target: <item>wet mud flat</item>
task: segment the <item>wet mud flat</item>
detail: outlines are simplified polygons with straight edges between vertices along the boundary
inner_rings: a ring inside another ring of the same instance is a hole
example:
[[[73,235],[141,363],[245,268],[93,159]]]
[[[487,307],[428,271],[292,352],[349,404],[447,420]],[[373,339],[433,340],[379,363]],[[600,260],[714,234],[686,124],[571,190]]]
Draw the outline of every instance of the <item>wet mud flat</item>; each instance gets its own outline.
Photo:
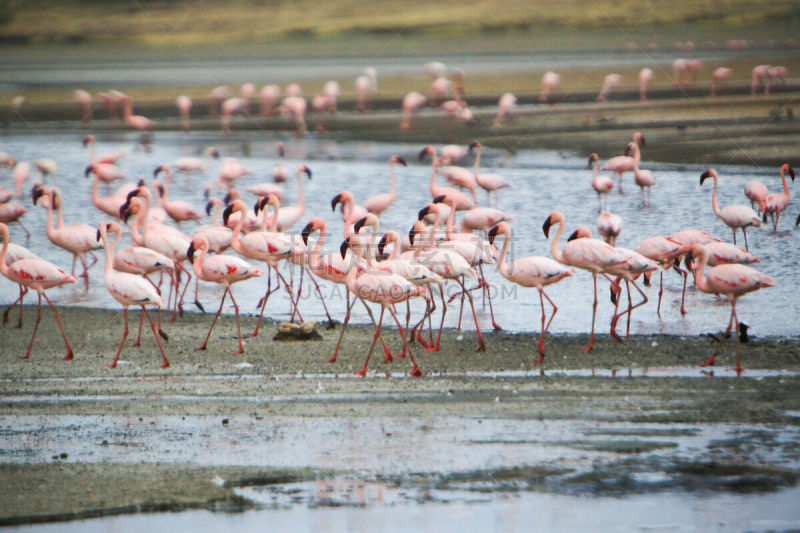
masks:
[[[547,340],[548,355],[542,367],[535,367],[537,335],[500,332],[486,334],[487,352],[477,352],[474,332],[446,331],[440,353],[415,352],[425,376],[409,378],[410,363],[402,358],[383,365],[383,353],[375,356],[366,379],[351,374],[360,367],[372,337],[371,327],[349,327],[338,362],[326,364],[340,331],[317,328],[323,340],[272,342],[277,325],[269,322],[256,339],[248,340],[244,355],[234,355],[234,318],[222,316],[205,352],[194,351],[206,332],[212,316],[192,313],[165,328],[170,338],[165,347],[172,366],[163,370],[151,333],[144,331],[141,348],[126,346],[117,369],[107,369],[120,339],[121,312],[71,308],[61,310],[75,354],[74,361],[62,361],[63,344],[51,316],[44,315],[31,360],[21,361],[35,317],[35,308],[26,308],[23,329],[0,328],[0,484],[6,496],[0,504],[0,524],[18,524],[137,512],[200,509],[227,511],[266,508],[369,506],[376,502],[479,501],[506,495],[535,493],[612,496],[671,492],[757,494],[796,489],[800,468],[800,343],[795,339],[755,338],[741,348],[743,377],[735,377],[734,339],[713,340],[709,337],[636,336],[622,345],[602,334],[593,353],[582,352],[587,336],[553,336]],[[385,330],[393,353],[401,349],[396,330]],[[699,364],[718,349],[717,366],[701,368]],[[242,330],[250,332],[256,317],[245,316]],[[137,313],[132,313],[130,344],[135,337]]]

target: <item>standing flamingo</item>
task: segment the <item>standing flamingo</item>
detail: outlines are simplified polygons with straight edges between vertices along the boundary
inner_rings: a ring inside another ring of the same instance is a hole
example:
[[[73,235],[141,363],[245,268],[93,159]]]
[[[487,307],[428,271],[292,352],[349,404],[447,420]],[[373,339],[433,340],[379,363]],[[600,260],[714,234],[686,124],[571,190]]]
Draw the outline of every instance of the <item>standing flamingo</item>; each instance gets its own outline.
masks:
[[[502,128],[503,122],[509,117],[510,117],[516,107],[517,99],[513,93],[508,92],[501,95],[500,99],[498,101],[498,108],[496,117],[492,125],[492,129],[495,130]]]
[[[155,288],[148,281],[141,277],[130,273],[118,272],[113,269],[113,251],[121,236],[121,229],[119,224],[99,222],[97,236],[102,242],[105,249],[105,259],[104,282],[106,288],[113,298],[123,305],[125,330],[114,360],[108,367],[115,368],[129,332],[128,321],[128,308],[131,304],[140,306],[142,315],[147,317],[152,331],[162,355],[163,360],[161,368],[165,368],[170,366],[157,333],[156,326],[146,309],[149,304],[162,308],[165,304]],[[109,244],[107,235],[108,231],[116,234],[113,243]],[[164,335],[159,326],[159,333]]]
[[[92,97],[90,93],[81,89],[77,89],[72,92],[73,98],[79,107],[81,118],[81,125],[86,124],[92,120]]]
[[[619,87],[622,80],[622,76],[616,73],[612,73],[605,76],[601,89],[597,97],[597,102],[606,102],[608,97],[612,91]]]
[[[9,241],[8,246],[7,254],[5,259],[6,265],[10,265],[15,262],[21,259],[34,258],[39,258],[36,254],[24,247]],[[16,304],[19,303],[19,313],[18,322],[14,329],[20,329],[22,325],[23,301],[25,295],[28,291],[28,288],[19,283],[19,297],[7,307],[3,314],[2,323],[5,324],[8,322],[8,315]]]
[[[262,116],[272,116],[278,113],[276,107],[281,95],[281,88],[276,84],[267,84],[262,87],[259,94],[260,102],[260,108]]]
[[[196,350],[206,350],[208,340],[223,307],[226,295],[230,294],[234,307],[237,329],[239,348],[233,354],[240,354],[244,352],[239,317],[239,308],[233,296],[231,284],[264,274],[245,261],[237,257],[228,255],[217,255],[207,256],[208,248],[208,243],[202,234],[194,237],[186,253],[187,258],[193,263],[194,272],[198,279],[208,282],[220,283],[225,289],[221,299],[220,306],[214,318],[204,341]],[[195,257],[196,251],[200,253],[199,257]]]
[[[152,130],[156,127],[156,122],[142,115],[132,115],[132,100],[129,96],[124,99],[124,120],[125,124],[134,129],[141,131],[147,131]]]
[[[592,188],[598,193],[599,210],[603,212],[604,208],[603,204],[605,199],[605,209],[607,210],[608,195],[613,189],[613,181],[609,178],[605,176],[598,176],[598,171],[599,157],[596,153],[592,153],[589,157],[588,162],[593,171],[593,178],[591,184]]]
[[[162,200],[164,210],[179,226],[182,221],[192,221],[197,222],[205,216],[201,210],[197,209],[191,204],[185,201],[170,201],[168,197],[168,185],[171,178],[171,173],[168,165],[162,164],[154,170],[153,175],[155,179],[161,172],[165,173],[166,177],[162,185],[160,182],[156,187]]]
[[[492,245],[497,235],[504,235],[505,237],[498,263],[498,269],[503,276],[510,281],[524,287],[535,287],[539,292],[542,311],[541,320],[541,335],[537,345],[540,356],[533,365],[543,363],[545,352],[543,343],[547,331],[558,309],[556,305],[544,291],[544,287],[555,283],[568,276],[572,275],[573,271],[565,268],[559,263],[547,257],[535,256],[524,257],[516,260],[510,265],[506,263],[506,256],[511,238],[511,231],[509,225],[505,222],[501,222],[489,231],[489,241]],[[549,319],[546,323],[546,314],[544,304],[545,297],[552,306],[552,313]]]
[[[724,87],[727,89],[729,81],[732,75],[732,69],[724,67],[719,67],[712,72],[712,80],[710,94],[711,97],[715,97],[719,88]]]
[[[622,220],[619,215],[610,213],[607,211],[603,211],[598,217],[596,221],[596,226],[604,241],[613,246],[622,229]]]
[[[8,224],[15,222],[19,224],[26,233],[26,242],[30,237],[30,233],[26,227],[22,223],[20,219],[27,211],[24,207],[18,204],[6,202],[8,203],[0,203],[0,223]]]
[[[471,209],[476,206],[473,201],[463,193],[452,187],[438,187],[435,182],[436,172],[441,163],[433,146],[428,145],[419,153],[419,160],[422,161],[426,155],[430,154],[432,157],[432,165],[429,189],[433,198],[444,195],[446,195],[454,200],[457,209],[462,210]]]
[[[355,79],[354,84],[357,96],[356,103],[356,109],[363,113],[369,111],[373,104],[373,100],[378,91],[377,80],[377,70],[371,67],[364,68],[364,73]]]
[[[571,237],[560,251],[558,247],[560,238],[564,228],[564,215],[558,211],[552,211],[543,224],[543,232],[548,238],[550,229],[554,225],[558,223],[559,227],[551,245],[551,253],[554,259],[563,264],[587,270],[592,274],[594,285],[594,293],[592,323],[589,345],[583,351],[591,351],[594,346],[594,332],[597,302],[597,274],[601,275],[613,283],[604,271],[610,267],[625,261],[625,257],[614,249],[611,245],[599,240],[585,238],[575,239]]]
[[[622,181],[623,173],[627,171],[633,171],[634,165],[634,158],[630,156],[624,155],[622,156],[616,156],[611,158],[602,165],[601,170],[608,170],[613,172],[613,175],[618,177],[618,189],[621,194],[622,190]],[[633,142],[639,144],[644,147],[646,143],[644,136],[641,132],[635,132],[633,135]]]
[[[305,134],[307,130],[305,115],[307,107],[307,102],[304,97],[298,95],[294,96],[288,96],[284,98],[279,109],[281,113],[287,113],[293,118],[295,126],[295,134],[301,136]]]
[[[543,74],[541,82],[541,89],[539,95],[539,101],[543,103],[549,102],[552,92],[560,86],[561,76],[557,73],[552,71],[548,71]]]
[[[642,196],[642,200],[643,206],[650,206],[650,194],[652,186],[654,186],[657,181],[653,172],[649,170],[644,170],[639,168],[639,163],[641,159],[640,150],[638,144],[634,142],[628,144],[628,146],[625,151],[625,154],[628,155],[630,151],[633,151],[634,165],[633,169],[635,182],[640,188]],[[646,199],[645,198],[645,189],[647,190]]]
[[[649,68],[642,68],[638,74],[639,94],[640,101],[647,101],[647,92],[649,87],[652,83],[653,77],[653,70]]]
[[[475,151],[474,172],[475,180],[478,185],[486,191],[490,199],[495,195],[499,189],[506,188],[510,188],[511,184],[506,181],[503,177],[495,173],[486,173],[482,174],[479,172],[480,166],[480,160],[482,153],[482,143],[477,140],[471,143],[469,147],[469,153]]]
[[[412,130],[412,119],[414,114],[423,106],[427,103],[427,98],[422,94],[416,91],[412,91],[405,95],[402,102],[402,116],[399,128],[403,131],[408,131]]]
[[[102,154],[97,158],[95,154],[96,146],[96,138],[90,134],[84,137],[82,141],[82,145],[88,148],[89,159],[88,164],[98,163],[113,164],[126,155],[126,153],[122,151],[115,151]]]
[[[777,227],[781,213],[788,207],[789,199],[789,191],[785,175],[788,172],[793,182],[795,178],[795,172],[789,164],[783,164],[780,170],[780,174],[783,186],[783,193],[776,193],[767,195],[760,205],[760,209],[763,214],[763,220],[765,223],[768,215],[771,218],[774,232],[777,232]]]
[[[390,159],[391,189],[391,193],[376,195],[369,198],[363,203],[363,207],[368,211],[374,214],[379,215],[390,206],[397,196],[395,170],[395,164],[399,163],[404,166],[408,166],[406,162],[401,156],[393,155]]]
[[[754,179],[746,184],[744,188],[745,196],[750,200],[751,208],[758,209],[760,215],[761,203],[765,200],[769,193],[765,184],[758,180]]]
[[[176,99],[176,104],[179,113],[181,129],[187,132],[190,128],[190,113],[192,105],[192,101],[190,97],[185,95],[179,95]]]
[[[281,207],[276,215],[277,219],[277,227],[278,231],[285,231],[292,227],[302,216],[305,210],[305,200],[302,183],[302,175],[305,174],[310,181],[312,178],[312,171],[304,164],[300,164],[297,169],[296,175],[298,186],[298,204],[294,206]]]
[[[273,181],[276,183],[282,183],[288,181],[288,173],[284,165],[285,147],[283,141],[279,141],[276,145],[278,156],[275,167],[273,168],[272,175]]]
[[[645,257],[658,263],[663,269],[660,273],[660,284],[657,309],[657,315],[660,316],[660,308],[663,292],[663,270],[673,268],[684,277],[684,284],[688,273],[679,267],[679,258],[687,253],[692,248],[688,245],[684,245],[668,237],[657,236],[644,239],[637,246],[635,251]],[[650,275],[646,273],[644,282],[645,286],[649,285]],[[683,306],[681,312],[685,313]]]
[[[718,176],[714,169],[709,169],[700,175],[700,185],[710,176],[714,181],[714,185],[712,195],[712,207],[716,216],[732,229],[734,244],[736,243],[736,229],[741,228],[744,236],[746,248],[749,252],[749,248],[745,229],[749,226],[761,227],[761,221],[758,217],[753,209],[743,205],[730,205],[720,209],[717,203]]]
[[[695,244],[692,249],[692,255],[697,258],[694,270],[695,284],[699,290],[711,294],[723,295],[729,300],[731,307],[731,313],[726,332],[730,332],[734,324],[739,323],[736,311],[736,302],[738,298],[745,294],[762,288],[773,287],[777,284],[773,279],[748,266],[737,264],[728,264],[712,267],[704,278],[704,270],[708,260],[708,252],[703,245]],[[737,348],[737,364],[736,368],[737,374],[741,374],[741,367]],[[711,365],[714,361],[714,355],[704,364]]]
[[[66,273],[54,264],[39,258],[27,258],[18,260],[7,266],[6,261],[6,256],[10,241],[10,236],[7,225],[0,222],[0,233],[3,243],[0,253],[0,273],[10,280],[29,289],[37,290],[38,298],[37,319],[34,326],[32,336],[23,359],[29,359],[35,337],[41,318],[41,305],[43,296],[54,312],[67,350],[64,359],[69,360],[73,359],[74,355],[65,333],[58,311],[44,291],[48,289],[68,283],[73,283],[78,279],[74,276]]]

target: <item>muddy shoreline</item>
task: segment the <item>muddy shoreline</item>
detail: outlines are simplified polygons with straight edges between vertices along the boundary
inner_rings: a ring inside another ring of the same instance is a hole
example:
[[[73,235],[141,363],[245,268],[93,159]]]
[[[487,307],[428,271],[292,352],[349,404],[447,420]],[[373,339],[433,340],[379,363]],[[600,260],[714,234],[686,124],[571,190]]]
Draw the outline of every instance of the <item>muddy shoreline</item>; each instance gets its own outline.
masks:
[[[172,366],[164,370],[150,332],[144,331],[141,348],[131,347],[137,316],[132,312],[132,332],[117,369],[108,369],[120,337],[121,312],[74,308],[60,311],[76,355],[74,361],[61,361],[63,344],[49,311],[43,318],[31,360],[21,360],[35,319],[35,307],[26,307],[23,329],[0,328],[0,413],[6,433],[14,430],[15,420],[31,421],[31,417],[89,417],[145,423],[168,417],[198,417],[221,431],[245,423],[268,426],[279,420],[426,420],[436,416],[545,421],[583,420],[600,423],[665,424],[656,434],[667,443],[642,442],[654,429],[634,429],[627,435],[590,445],[621,457],[615,467],[627,473],[640,459],[645,462],[652,446],[669,450],[671,438],[688,428],[710,424],[741,424],[742,436],[716,450],[712,459],[700,453],[689,469],[706,482],[706,490],[731,490],[719,481],[733,475],[766,482],[763,491],[796,484],[798,472],[790,466],[756,464],[754,452],[776,446],[757,432],[747,432],[751,426],[799,427],[800,419],[786,414],[800,411],[800,342],[796,339],[755,338],[741,348],[744,377],[725,377],[735,363],[735,341],[714,342],[708,337],[637,336],[622,345],[601,334],[593,353],[582,352],[588,336],[555,335],[547,339],[548,356],[540,369],[533,366],[538,335],[498,332],[486,334],[487,352],[476,352],[475,333],[446,331],[440,353],[416,353],[425,376],[406,378],[410,365],[405,359],[383,364],[377,355],[366,378],[353,377],[371,340],[371,327],[349,327],[338,363],[326,364],[340,331],[318,328],[323,340],[274,342],[276,323],[267,323],[257,339],[248,341],[244,355],[232,355],[234,318],[222,316],[206,352],[194,352],[212,316],[190,313],[165,328],[171,338],[165,346]],[[44,463],[17,458],[32,442],[22,441],[0,468],[5,497],[0,506],[0,524],[31,523],[135,512],[191,509],[242,510],[255,505],[235,495],[235,487],[358,475],[345,462],[338,473],[315,465],[292,469],[263,465],[200,465],[182,462],[85,461],[56,453]],[[492,470],[458,474],[474,480],[510,476],[534,490],[569,490],[585,482],[584,474],[573,479],[562,472],[535,472],[522,469],[511,473]],[[720,348],[714,376],[702,373],[699,363]],[[692,367],[689,377],[661,377],[660,368]],[[118,444],[110,437],[86,445],[101,450]],[[601,491],[607,475],[577,490]],[[387,330],[387,340],[394,352],[401,346],[394,330]],[[800,459],[800,449],[788,447],[781,453],[792,461]],[[552,484],[531,481],[551,476],[570,479]],[[243,317],[242,328],[248,332],[256,318]],[[757,378],[760,370],[785,372]],[[438,474],[427,473],[426,482],[435,483]],[[588,443],[576,441],[567,444],[579,448]]]

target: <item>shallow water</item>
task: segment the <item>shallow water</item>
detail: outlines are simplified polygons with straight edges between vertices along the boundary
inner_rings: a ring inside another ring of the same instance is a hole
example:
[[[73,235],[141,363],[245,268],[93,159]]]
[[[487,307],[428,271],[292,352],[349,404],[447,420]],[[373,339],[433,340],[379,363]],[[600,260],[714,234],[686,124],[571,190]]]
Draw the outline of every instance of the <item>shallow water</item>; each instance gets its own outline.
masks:
[[[330,212],[330,199],[344,188],[352,191],[358,201],[389,189],[388,159],[395,152],[408,158],[409,168],[398,167],[399,199],[382,217],[382,228],[407,232],[421,207],[431,200],[427,188],[431,165],[416,162],[420,146],[361,142],[335,142],[315,135],[302,140],[286,136],[288,169],[306,162],[315,174],[303,182],[307,211],[294,230],[299,231],[312,216],[323,216],[328,223],[327,249],[337,249],[341,241],[341,216]],[[540,228],[549,211],[559,208],[567,218],[565,235],[581,224],[594,230],[598,206],[584,158],[553,151],[521,151],[514,153],[486,149],[482,161],[482,172],[500,172],[514,187],[499,194],[498,206],[514,216],[511,255],[549,255],[549,245]],[[633,248],[645,237],[671,234],[685,228],[698,228],[730,240],[730,230],[711,212],[711,183],[699,186],[700,167],[643,163],[658,174],[651,207],[644,208],[630,174],[624,179],[625,194],[610,194],[610,209],[623,217],[623,231],[617,245]],[[779,286],[744,296],[737,307],[739,318],[751,326],[753,335],[797,336],[800,313],[800,302],[795,296],[800,286],[800,274],[795,266],[800,262],[799,232],[792,226],[797,210],[791,203],[776,234],[765,227],[748,232],[751,251],[762,258],[756,267],[776,280]],[[240,180],[239,188],[267,180],[274,164],[275,142],[281,135],[253,133],[237,134],[236,138],[223,138],[215,134],[158,132],[150,148],[145,150],[134,133],[110,133],[99,136],[98,153],[122,149],[130,154],[119,163],[130,179],[151,178],[154,167],[197,152],[207,145],[218,146],[224,156],[237,156],[256,175]],[[90,204],[90,181],[82,175],[89,156],[80,144],[81,134],[38,132],[32,127],[28,132],[0,136],[3,150],[25,161],[49,156],[60,165],[56,180],[52,180],[66,195],[65,222],[84,221],[94,226],[105,217]],[[678,312],[681,278],[673,272],[666,272],[661,318],[656,315],[657,286],[645,290],[652,301],[634,313],[631,332],[694,335],[723,329],[730,313],[726,300],[688,289],[685,318]],[[485,271],[495,294],[494,308],[498,323],[509,331],[538,331],[540,312],[537,291],[517,287],[503,280],[491,265]],[[588,273],[580,272],[547,290],[560,309],[550,328],[552,332],[581,333],[590,330],[592,282]],[[99,264],[90,270],[91,284],[88,292],[81,283],[50,291],[56,304],[119,309],[119,305],[108,295],[102,283],[102,255]],[[720,205],[747,202],[742,192],[745,183],[757,175],[773,192],[781,188],[777,169],[721,167]],[[28,196],[21,202],[28,210],[23,222],[34,234],[28,247],[43,257],[68,269],[73,258],[44,237],[46,210],[32,205]],[[217,174],[217,162],[205,175],[177,176],[170,190],[170,198],[187,200],[201,208],[206,203],[201,188]],[[252,314],[266,286],[263,277],[236,284],[233,291],[243,312]],[[608,283],[600,280],[597,331],[606,331],[613,309],[608,298]],[[305,319],[323,320],[324,313],[309,284],[305,286],[300,307]],[[342,287],[321,283],[334,319],[343,319],[344,297]],[[266,314],[277,319],[285,319],[289,308],[287,299],[281,291],[271,297]],[[199,297],[209,312],[216,308],[223,289],[202,282]],[[0,301],[12,301],[18,289],[5,279],[0,282]],[[293,177],[285,186],[288,204],[296,204],[297,186]],[[491,328],[488,306],[481,307],[478,296],[480,327]],[[0,169],[0,184],[12,188],[9,169]],[[354,320],[364,324],[369,318],[360,306],[355,308]],[[19,244],[25,239],[20,227],[11,225],[12,237]],[[445,324],[456,326],[458,314],[452,304]],[[471,329],[471,320],[465,310],[464,327]],[[486,205],[484,193],[479,194],[480,203]],[[111,191],[101,185],[101,196]],[[229,300],[224,311],[233,312]],[[195,226],[184,224],[185,232]],[[249,205],[255,198],[244,197]],[[127,234],[121,244],[128,246]]]

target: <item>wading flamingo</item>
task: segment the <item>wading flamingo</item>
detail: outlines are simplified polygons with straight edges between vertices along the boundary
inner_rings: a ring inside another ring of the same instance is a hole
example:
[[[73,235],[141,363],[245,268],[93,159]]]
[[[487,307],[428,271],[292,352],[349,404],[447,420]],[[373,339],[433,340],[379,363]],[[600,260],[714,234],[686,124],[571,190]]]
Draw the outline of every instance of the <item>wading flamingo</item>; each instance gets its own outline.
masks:
[[[613,189],[613,181],[609,178],[605,176],[598,176],[598,171],[599,157],[596,153],[592,153],[589,157],[588,162],[593,171],[593,178],[591,182],[591,186],[598,193],[599,210],[604,212],[604,199],[605,201],[605,211],[608,207],[608,195]]]
[[[524,287],[535,287],[539,293],[542,312],[541,319],[541,335],[537,345],[540,356],[533,365],[543,363],[545,353],[543,342],[548,329],[558,309],[554,302],[544,291],[544,287],[555,283],[568,276],[572,275],[573,271],[565,268],[559,263],[550,258],[538,256],[529,256],[518,259],[509,265],[506,261],[506,256],[511,238],[511,231],[509,225],[505,222],[501,222],[489,231],[489,242],[493,244],[495,239],[499,235],[504,235],[505,237],[498,263],[498,269],[503,276],[510,281]],[[544,301],[545,297],[552,306],[552,313],[547,323]]]
[[[0,253],[0,273],[13,282],[23,286],[28,289],[35,289],[38,295],[37,319],[34,326],[32,335],[25,355],[20,358],[26,359],[30,357],[33,344],[38,327],[41,320],[41,305],[43,296],[52,309],[60,329],[67,351],[64,359],[69,360],[73,359],[74,354],[66,336],[58,311],[44,291],[48,289],[68,283],[73,283],[78,279],[74,276],[66,273],[52,263],[39,258],[29,258],[17,260],[9,265],[6,264],[6,254],[11,239],[6,224],[0,222],[0,233],[3,243]]]
[[[186,254],[187,258],[192,262],[194,271],[197,278],[207,282],[212,282],[220,284],[225,288],[221,299],[220,306],[213,320],[206,337],[201,345],[195,350],[206,350],[208,340],[223,307],[226,295],[230,294],[234,307],[239,345],[234,354],[240,354],[244,352],[239,317],[239,308],[231,290],[231,284],[264,274],[242,259],[231,255],[215,255],[207,256],[208,248],[208,242],[201,234],[193,238]],[[199,252],[199,257],[195,257],[196,252]]]
[[[597,217],[596,224],[599,234],[604,238],[602,239],[613,247],[617,238],[621,233],[622,227],[622,221],[621,216],[604,211]]]
[[[561,78],[560,74],[552,71],[548,71],[543,74],[541,82],[541,89],[539,95],[539,101],[543,103],[549,102],[552,92],[557,89],[560,84]]]
[[[168,165],[161,165],[152,172],[155,179],[162,171],[166,176],[164,182],[156,185],[157,190],[162,200],[163,207],[169,217],[173,219],[179,226],[181,222],[190,221],[197,222],[205,216],[203,212],[188,202],[179,200],[170,201],[168,197],[168,185],[171,179],[171,173]]]
[[[181,129],[187,132],[190,128],[190,113],[192,105],[192,101],[190,97],[185,95],[181,95],[176,98],[176,106],[179,112]]]
[[[376,195],[369,198],[361,205],[369,212],[378,215],[379,215],[390,206],[397,196],[396,187],[395,164],[398,163],[404,166],[408,166],[406,162],[401,156],[393,155],[390,159],[391,189],[391,193]]]
[[[780,175],[783,186],[783,192],[770,194],[766,196],[760,205],[760,209],[763,215],[763,222],[766,222],[768,216],[771,218],[774,232],[777,232],[777,227],[781,214],[788,206],[790,196],[785,174],[788,173],[794,182],[795,176],[795,172],[789,164],[783,164],[780,170]]]
[[[456,205],[456,209],[463,210],[475,208],[475,203],[463,193],[452,187],[438,187],[435,182],[436,172],[441,163],[441,161],[432,145],[428,145],[419,152],[419,160],[422,161],[426,155],[432,155],[432,167],[429,187],[431,195],[434,199],[439,196],[446,195],[454,200]]]
[[[507,118],[511,118],[511,116],[516,107],[517,99],[515,95],[511,92],[502,94],[498,102],[498,108],[496,117],[492,125],[492,129],[495,130],[502,128],[504,122]]]
[[[656,184],[656,177],[652,171],[638,168],[641,158],[640,150],[637,143],[633,142],[628,144],[628,146],[625,151],[625,154],[628,155],[630,151],[633,151],[634,165],[633,169],[635,184],[640,187],[642,198],[642,202],[643,206],[650,206],[650,200],[651,188]],[[645,196],[645,188],[646,190],[646,199]]]
[[[765,184],[758,180],[750,180],[745,186],[744,189],[745,196],[750,200],[751,208],[758,209],[760,215],[761,204],[769,194],[768,190]]]
[[[640,101],[647,101],[647,92],[653,80],[653,70],[649,68],[642,68],[638,74],[639,94]]]
[[[696,259],[694,270],[695,284],[699,290],[711,294],[723,295],[729,300],[731,307],[731,314],[726,330],[729,333],[734,325],[739,323],[736,311],[736,302],[738,298],[745,294],[762,288],[773,287],[777,284],[773,279],[748,266],[737,264],[729,264],[712,267],[704,277],[704,270],[708,260],[708,252],[703,245],[696,244],[692,248],[692,254]],[[738,346],[737,344],[737,361],[736,372],[740,375],[742,370],[739,359]],[[714,355],[704,363],[711,366],[714,362]]]
[[[170,365],[160,341],[156,326],[146,309],[147,305],[163,307],[165,303],[150,282],[139,276],[124,272],[118,272],[113,269],[113,251],[121,236],[121,227],[115,223],[100,222],[98,227],[97,238],[102,241],[105,251],[105,259],[104,282],[106,288],[113,298],[123,305],[124,315],[124,329],[123,336],[114,360],[108,367],[115,368],[129,332],[128,321],[128,306],[133,305],[141,306],[141,315],[147,317],[157,344],[161,352],[163,360],[161,368],[169,367]],[[115,237],[113,242],[109,245],[107,232],[115,233]],[[159,326],[158,330],[160,334],[166,337]],[[141,335],[141,321],[139,333]]]
[[[710,92],[710,97],[715,97],[720,88],[728,89],[729,85],[728,83],[732,75],[732,69],[725,67],[719,67],[712,72],[712,80]]]
[[[688,272],[680,268],[678,259],[689,251],[691,246],[682,244],[668,237],[658,236],[644,239],[637,246],[635,251],[645,257],[658,263],[662,269],[660,273],[660,285],[658,297],[657,314],[660,317],[660,308],[663,292],[663,270],[673,268],[684,277],[684,286]],[[650,285],[650,274],[645,273],[645,286]],[[682,308],[680,312],[685,313],[685,309]]]
[[[6,202],[8,203],[0,203],[0,223],[9,224],[15,222],[21,226],[26,234],[26,243],[30,237],[30,233],[26,227],[22,223],[20,219],[27,211],[24,207],[18,204]]]
[[[611,266],[624,262],[626,258],[610,245],[600,240],[587,238],[573,238],[574,233],[560,251],[558,247],[560,238],[564,228],[564,215],[558,211],[552,211],[544,222],[543,229],[545,236],[549,238],[550,227],[557,224],[559,226],[551,245],[551,253],[554,259],[563,264],[589,271],[592,275],[594,284],[594,291],[592,325],[589,345],[582,350],[591,351],[594,346],[594,332],[597,302],[597,275],[603,275],[609,282],[614,283],[605,272]]]
[[[405,95],[402,102],[402,116],[399,128],[403,131],[408,131],[412,130],[412,120],[415,113],[423,106],[427,104],[427,98],[422,94],[416,91],[412,91]]]
[[[709,177],[713,179],[714,183],[712,195],[712,207],[716,216],[732,229],[734,244],[736,244],[736,229],[741,227],[745,240],[745,247],[749,252],[749,248],[745,229],[749,226],[761,227],[761,221],[753,209],[743,205],[732,205],[726,206],[721,209],[718,207],[717,200],[718,177],[715,169],[709,169],[700,175],[700,185]]]
[[[6,265],[10,265],[16,261],[29,258],[39,258],[36,254],[24,247],[9,241],[8,246],[7,254],[5,259]],[[14,329],[20,329],[22,325],[23,300],[29,289],[23,285],[19,284],[19,297],[7,307],[3,314],[2,323],[5,324],[8,322],[8,315],[15,305],[19,302],[19,313],[18,322]]]
[[[616,156],[609,159],[602,165],[601,170],[613,171],[613,176],[618,176],[618,189],[621,194],[622,190],[622,179],[624,172],[633,171],[634,165],[634,158],[630,156],[624,155],[622,156]],[[641,132],[634,132],[632,141],[643,147],[646,145],[645,138]]]
[[[124,99],[124,123],[133,129],[141,131],[149,131],[154,129],[156,125],[156,122],[142,115],[132,115],[132,100],[129,96]]]
[[[302,175],[305,174],[310,181],[312,178],[312,171],[304,164],[300,164],[297,169],[296,176],[298,187],[298,205],[281,207],[275,216],[277,217],[277,230],[282,232],[287,230],[297,223],[302,216],[305,210],[305,200],[302,182]]]
[[[491,199],[493,198],[493,193],[496,194],[499,189],[506,188],[510,188],[511,184],[498,174],[494,173],[486,173],[482,174],[479,172],[480,166],[480,160],[482,153],[482,142],[475,140],[469,146],[469,153],[475,151],[474,172],[476,183],[487,192],[487,196]]]

